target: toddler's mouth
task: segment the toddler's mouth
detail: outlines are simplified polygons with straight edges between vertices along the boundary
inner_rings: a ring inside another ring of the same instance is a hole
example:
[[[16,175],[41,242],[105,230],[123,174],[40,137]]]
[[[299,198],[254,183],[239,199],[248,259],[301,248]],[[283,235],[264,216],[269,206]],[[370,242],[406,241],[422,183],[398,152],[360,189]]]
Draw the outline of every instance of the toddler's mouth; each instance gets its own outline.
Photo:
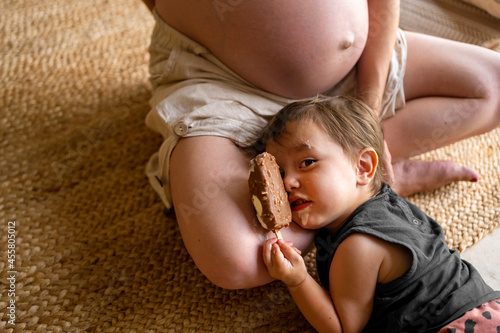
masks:
[[[309,205],[313,202],[302,199],[294,199],[296,200],[292,200],[292,201],[290,204],[292,212],[302,210],[309,206]]]
[[[292,207],[305,203],[306,201],[302,199],[298,199],[296,200],[291,203],[291,207]]]

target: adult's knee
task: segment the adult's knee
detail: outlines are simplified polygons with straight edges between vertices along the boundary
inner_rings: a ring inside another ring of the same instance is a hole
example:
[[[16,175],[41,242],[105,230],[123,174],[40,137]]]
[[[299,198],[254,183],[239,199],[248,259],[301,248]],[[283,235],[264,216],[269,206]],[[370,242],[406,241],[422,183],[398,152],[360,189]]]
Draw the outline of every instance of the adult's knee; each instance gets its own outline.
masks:
[[[496,71],[498,72],[496,84],[492,87],[491,88],[489,103],[491,103],[491,107],[493,115],[492,114],[493,122],[493,127],[495,128],[499,126],[500,126],[500,94],[498,93],[500,90],[500,68]]]
[[[485,124],[484,132],[490,131],[500,126],[500,96],[497,91],[500,91],[500,71],[497,79],[488,83],[484,89],[482,96],[480,109],[479,111],[483,113],[483,120]]]
[[[487,68],[483,76],[483,84],[477,87],[476,93],[480,96],[483,104],[482,108],[484,115],[485,113],[484,120],[489,126],[488,131],[500,126],[500,96],[498,93],[500,90],[500,55],[495,53],[495,57],[492,62],[492,66]]]
[[[266,272],[262,271],[258,274],[257,262],[252,264],[239,260],[226,259],[224,263],[220,262],[209,264],[197,264],[197,266],[201,272],[210,282],[219,287],[226,289],[246,289],[256,287],[272,281],[272,278],[266,274]]]

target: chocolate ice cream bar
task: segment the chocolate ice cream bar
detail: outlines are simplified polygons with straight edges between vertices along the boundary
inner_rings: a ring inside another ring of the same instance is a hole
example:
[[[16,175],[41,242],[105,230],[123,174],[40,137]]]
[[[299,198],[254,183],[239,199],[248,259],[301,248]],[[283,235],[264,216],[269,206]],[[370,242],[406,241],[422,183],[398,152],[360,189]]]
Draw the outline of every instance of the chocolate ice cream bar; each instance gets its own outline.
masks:
[[[251,162],[248,182],[253,204],[255,208],[259,222],[266,229],[275,232],[277,237],[282,239],[279,229],[283,227],[287,227],[291,221],[292,216],[287,194],[285,190],[282,178],[274,156],[268,153],[263,153],[256,156]]]

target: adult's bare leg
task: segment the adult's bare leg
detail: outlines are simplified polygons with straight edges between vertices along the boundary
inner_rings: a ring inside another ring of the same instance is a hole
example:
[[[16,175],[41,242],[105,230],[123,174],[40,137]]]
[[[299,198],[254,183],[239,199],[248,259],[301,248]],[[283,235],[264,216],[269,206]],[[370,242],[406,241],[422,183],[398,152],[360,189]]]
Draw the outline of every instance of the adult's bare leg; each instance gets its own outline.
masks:
[[[273,236],[263,230],[256,220],[249,193],[248,184],[249,158],[229,140],[221,137],[202,136],[181,139],[172,153],[170,167],[170,175],[173,200],[177,219],[185,246],[202,273],[215,284],[224,288],[235,289],[254,287],[272,281],[261,259],[262,246],[265,239]],[[313,234],[292,223],[289,228],[282,231],[284,238],[288,241],[292,241],[299,249],[304,250],[312,244]]]
[[[396,116],[384,121],[385,136],[393,159],[393,165],[396,181],[393,186],[398,193],[406,195],[421,191],[434,189],[455,181],[477,181],[478,175],[473,169],[459,166],[451,161],[424,162],[411,160],[407,158],[495,129],[500,123],[500,54],[480,47],[410,32],[406,32],[408,47],[408,60],[404,84],[407,101],[405,108],[397,112]]]

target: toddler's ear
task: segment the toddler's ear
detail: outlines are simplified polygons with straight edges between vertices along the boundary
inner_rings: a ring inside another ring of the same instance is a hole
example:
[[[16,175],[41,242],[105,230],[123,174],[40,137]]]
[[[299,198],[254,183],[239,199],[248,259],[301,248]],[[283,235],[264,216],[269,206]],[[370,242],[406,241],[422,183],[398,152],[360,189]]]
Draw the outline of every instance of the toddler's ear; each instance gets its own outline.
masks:
[[[365,148],[359,153],[356,166],[358,184],[362,185],[366,185],[370,183],[374,176],[377,169],[378,161],[378,156],[373,148]]]

